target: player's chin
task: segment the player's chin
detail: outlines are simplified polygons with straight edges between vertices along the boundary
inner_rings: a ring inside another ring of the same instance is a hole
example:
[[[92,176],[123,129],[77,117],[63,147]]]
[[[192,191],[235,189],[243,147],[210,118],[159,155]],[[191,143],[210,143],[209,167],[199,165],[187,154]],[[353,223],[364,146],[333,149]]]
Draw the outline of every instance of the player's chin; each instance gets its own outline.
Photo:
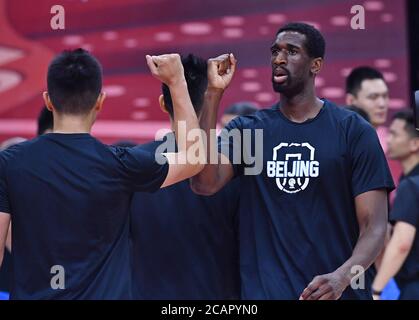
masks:
[[[274,81],[272,81],[273,90],[278,93],[284,93],[282,92],[286,91],[286,86],[287,88],[286,84],[280,84]]]
[[[391,160],[396,161],[401,159],[404,157],[402,157],[396,153],[394,152],[392,152],[388,150],[386,156]]]
[[[375,117],[377,118],[373,119],[374,123],[378,126],[380,126],[385,125],[386,121],[386,117]]]

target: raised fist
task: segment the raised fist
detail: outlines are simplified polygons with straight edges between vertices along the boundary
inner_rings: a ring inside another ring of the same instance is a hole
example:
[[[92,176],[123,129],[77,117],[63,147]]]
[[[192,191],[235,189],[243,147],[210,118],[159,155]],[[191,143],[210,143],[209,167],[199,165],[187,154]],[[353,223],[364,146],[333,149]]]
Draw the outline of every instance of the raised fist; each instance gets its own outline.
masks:
[[[233,77],[236,67],[237,61],[233,54],[224,54],[214,58],[208,59],[208,88],[212,88],[224,90],[228,87]]]
[[[162,82],[169,86],[171,86],[183,81],[185,81],[183,65],[179,54],[163,54],[165,55],[154,56],[146,55],[147,64],[153,76],[160,80]]]

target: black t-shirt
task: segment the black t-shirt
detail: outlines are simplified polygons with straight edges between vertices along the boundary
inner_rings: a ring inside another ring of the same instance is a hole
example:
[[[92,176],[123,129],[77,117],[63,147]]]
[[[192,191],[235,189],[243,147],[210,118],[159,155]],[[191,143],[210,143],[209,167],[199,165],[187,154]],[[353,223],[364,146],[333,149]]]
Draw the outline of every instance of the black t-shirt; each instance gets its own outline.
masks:
[[[419,228],[419,176],[412,176],[403,179],[397,190],[397,195],[394,202],[390,217],[392,224],[401,221],[407,223],[413,226],[418,230]],[[395,278],[399,285],[402,285],[407,282],[419,281],[419,238],[416,231],[415,238],[408,256],[405,261],[402,267],[397,274]]]
[[[418,164],[406,175],[402,174],[399,181],[401,182],[402,181],[406,178],[409,177],[415,176],[419,176],[419,164]]]
[[[88,134],[64,134],[50,133],[10,148],[0,153],[0,212],[11,213],[12,223],[12,256],[11,299],[131,299],[131,278],[129,244],[129,209],[132,196],[135,191],[156,191],[165,180],[168,170],[168,164],[159,165],[154,155],[139,148],[123,148],[106,146]],[[64,289],[52,289],[52,283],[63,285],[62,277],[64,273]]]
[[[134,299],[236,299],[240,298],[239,281],[237,220],[236,216],[239,196],[238,179],[228,185],[216,194],[208,197],[197,195],[193,193],[187,180],[160,190],[152,194],[136,193],[133,198],[131,210],[131,230],[133,257],[133,279]],[[164,141],[154,141],[141,147],[153,153],[159,146],[169,138],[174,143],[174,135],[167,135]],[[174,152],[169,149],[164,152]]]
[[[286,118],[279,109],[279,104],[269,109],[260,110],[253,115],[240,117],[232,120],[227,127],[229,133],[235,128],[244,134],[246,129],[252,129],[251,150],[245,142],[245,138],[241,139],[243,159],[235,164],[232,139],[225,131],[220,135],[219,150],[227,156],[233,165],[235,176],[241,176],[241,192],[239,209],[240,223],[240,258],[242,299],[298,299],[303,290],[315,276],[332,272],[351,257],[359,235],[359,227],[356,214],[354,197],[368,191],[382,188],[392,190],[394,186],[386,160],[375,130],[363,119],[353,112],[338,107],[325,99],[322,109],[316,117],[303,123],[295,123]],[[370,299],[371,274],[368,269],[365,280],[365,290],[353,290],[349,287],[341,296],[345,299]],[[256,175],[243,175],[244,169],[251,167],[249,160],[257,147],[262,148],[262,171]],[[256,129],[263,129],[263,142],[256,141]]]

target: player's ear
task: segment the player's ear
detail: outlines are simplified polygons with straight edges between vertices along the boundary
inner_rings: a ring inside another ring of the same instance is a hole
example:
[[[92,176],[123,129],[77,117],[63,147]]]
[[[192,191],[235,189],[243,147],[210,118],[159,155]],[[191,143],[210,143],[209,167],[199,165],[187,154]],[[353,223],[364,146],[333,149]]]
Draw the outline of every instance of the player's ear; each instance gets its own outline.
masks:
[[[53,112],[54,108],[54,106],[53,106],[48,93],[46,90],[44,93],[43,91],[43,99],[46,107],[49,111]]]
[[[168,113],[164,100],[164,97],[162,93],[159,97],[159,105],[161,109],[164,113]]]
[[[320,72],[323,65],[323,58],[319,57],[314,59],[313,58],[311,65],[311,70],[312,74],[316,75]]]
[[[347,93],[345,97],[345,102],[347,106],[353,105],[356,99],[354,95],[350,93]]]
[[[106,97],[106,93],[105,92],[101,92],[97,100],[96,104],[94,108],[96,112],[100,112],[102,110],[104,101]]]
[[[409,143],[410,147],[410,151],[413,153],[418,153],[419,151],[419,138],[414,138],[412,139],[411,139]]]

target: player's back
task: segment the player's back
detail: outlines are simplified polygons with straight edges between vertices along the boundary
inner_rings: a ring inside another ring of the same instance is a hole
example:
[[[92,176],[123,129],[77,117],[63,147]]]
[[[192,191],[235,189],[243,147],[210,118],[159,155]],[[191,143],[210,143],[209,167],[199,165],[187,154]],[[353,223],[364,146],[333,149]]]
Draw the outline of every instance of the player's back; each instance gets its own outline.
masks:
[[[128,211],[132,189],[123,164],[124,149],[113,148],[102,144],[88,134],[54,134],[48,134],[3,152],[1,159],[3,173],[5,177],[12,220],[13,248],[12,256],[13,264],[11,298],[24,299],[113,299],[130,298],[130,283],[128,237]]]

